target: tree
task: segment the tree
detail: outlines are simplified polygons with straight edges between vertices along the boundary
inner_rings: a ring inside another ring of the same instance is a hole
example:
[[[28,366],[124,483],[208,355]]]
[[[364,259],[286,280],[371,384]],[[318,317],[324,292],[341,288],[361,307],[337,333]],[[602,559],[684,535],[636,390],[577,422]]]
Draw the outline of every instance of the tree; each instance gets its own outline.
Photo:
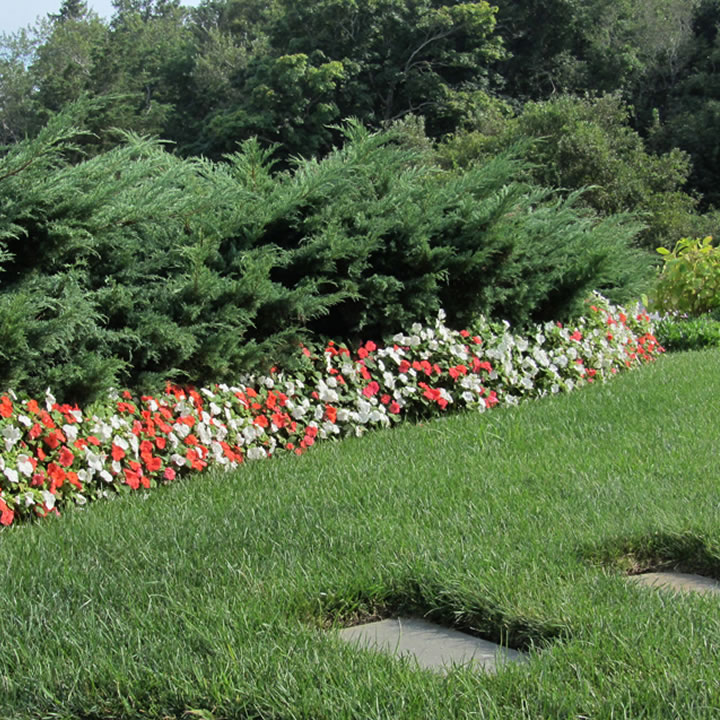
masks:
[[[640,213],[648,226],[638,238],[640,244],[653,249],[663,243],[673,244],[676,238],[696,226],[696,199],[682,191],[690,171],[689,155],[676,149],[659,156],[649,152],[643,139],[629,124],[629,107],[616,95],[606,95],[596,99],[561,96],[545,101],[527,103],[520,114],[496,128],[495,134],[465,133],[449,138],[440,151],[448,162],[460,165],[473,163],[473,159],[491,157],[498,152],[518,144],[523,148],[523,155],[530,163],[529,179],[542,186],[561,188],[565,195],[582,190],[581,202],[603,216],[624,212]]]
[[[85,0],[63,0],[60,10],[57,14],[48,14],[49,19],[56,23],[62,23],[68,21],[76,21],[85,18],[89,13],[88,7]]]
[[[376,125],[410,113],[426,115],[429,133],[436,134],[448,130],[448,121],[440,122],[444,107],[455,91],[484,89],[487,85],[487,64],[501,56],[501,48],[493,34],[495,10],[486,2],[443,2],[436,0],[372,0],[368,2],[353,0],[321,0],[311,3],[294,0],[279,0],[280,9],[269,31],[273,46],[289,52],[311,53],[320,50],[331,60],[342,62],[349,78],[339,102],[342,115],[352,114]]]

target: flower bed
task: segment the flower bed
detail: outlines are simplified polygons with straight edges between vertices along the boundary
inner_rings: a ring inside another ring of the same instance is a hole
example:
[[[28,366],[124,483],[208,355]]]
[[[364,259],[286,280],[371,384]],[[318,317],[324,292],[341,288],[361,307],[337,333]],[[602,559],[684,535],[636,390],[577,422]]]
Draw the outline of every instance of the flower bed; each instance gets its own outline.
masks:
[[[12,391],[0,396],[0,442],[5,443],[0,459],[0,524],[8,526],[19,519],[58,513],[62,506],[154,487],[174,481],[178,476],[217,466],[233,470],[246,460],[266,458],[280,452],[303,453],[318,440],[365,432],[368,428],[388,426],[401,419],[431,416],[459,407],[483,411],[498,405],[513,405],[526,398],[568,391],[654,359],[663,350],[654,338],[647,313],[630,314],[595,295],[587,313],[572,329],[551,323],[536,327],[527,337],[513,336],[508,325],[491,323],[481,318],[471,329],[457,331],[446,328],[442,312],[433,327],[412,326],[409,335],[399,334],[381,348],[370,340],[355,352],[331,342],[318,353],[304,347],[302,369],[291,377],[280,373],[242,378],[235,386],[222,385],[197,390],[168,385],[162,395],[134,397],[129,391],[115,393],[86,411],[56,402],[49,390],[43,401],[18,398]]]

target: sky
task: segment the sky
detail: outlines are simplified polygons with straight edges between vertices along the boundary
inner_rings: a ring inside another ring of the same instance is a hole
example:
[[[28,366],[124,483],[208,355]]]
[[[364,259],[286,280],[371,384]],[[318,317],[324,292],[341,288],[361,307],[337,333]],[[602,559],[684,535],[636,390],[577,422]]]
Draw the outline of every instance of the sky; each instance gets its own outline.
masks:
[[[39,14],[44,17],[47,13],[57,13],[63,0],[0,0],[0,32],[11,33],[34,22]],[[109,19],[113,11],[111,0],[87,0],[88,7],[102,17]],[[197,6],[200,0],[183,0],[182,4],[186,6]]]

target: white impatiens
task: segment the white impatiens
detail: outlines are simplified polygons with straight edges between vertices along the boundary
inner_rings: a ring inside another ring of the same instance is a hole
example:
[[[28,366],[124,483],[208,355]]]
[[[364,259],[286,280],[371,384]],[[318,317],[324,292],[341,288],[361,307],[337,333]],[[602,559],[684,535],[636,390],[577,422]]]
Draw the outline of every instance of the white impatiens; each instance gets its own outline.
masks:
[[[234,469],[245,460],[266,459],[279,452],[304,453],[319,439],[357,435],[406,419],[414,419],[463,408],[481,413],[497,405],[515,405],[525,399],[564,392],[611,376],[653,358],[661,351],[652,335],[649,319],[643,311],[633,316],[596,295],[587,315],[570,328],[551,322],[516,335],[507,323],[493,323],[481,317],[469,329],[457,331],[446,326],[443,312],[430,328],[415,323],[408,334],[398,332],[385,347],[369,340],[354,352],[334,342],[315,352],[302,347],[306,367],[295,376],[279,372],[238,378],[238,382],[193,390],[167,386],[165,393],[135,399],[129,391],[111,391],[89,416],[77,408],[59,404],[48,390],[44,410],[34,401],[20,401],[10,392],[0,398],[0,438],[5,450],[0,455],[0,523],[7,525],[17,515],[44,515],[72,501],[76,504],[173,481],[176,477],[210,467]]]

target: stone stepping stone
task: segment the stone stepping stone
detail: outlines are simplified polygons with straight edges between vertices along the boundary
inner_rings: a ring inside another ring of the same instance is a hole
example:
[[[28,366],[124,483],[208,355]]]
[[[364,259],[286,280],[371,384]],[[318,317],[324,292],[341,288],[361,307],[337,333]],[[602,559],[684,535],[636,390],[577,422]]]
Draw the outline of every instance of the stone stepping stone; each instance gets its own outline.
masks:
[[[720,593],[720,582],[713,579],[700,575],[668,571],[628,576],[628,579],[639,584],[679,592],[695,592],[703,594],[709,594]]]
[[[479,638],[420,619],[406,618],[396,618],[345,628],[338,633],[342,639],[357,646],[402,656],[414,657],[420,667],[444,673],[454,665],[471,665],[473,669],[481,669],[487,672],[492,672],[505,662],[526,661],[526,656],[519,652]]]

